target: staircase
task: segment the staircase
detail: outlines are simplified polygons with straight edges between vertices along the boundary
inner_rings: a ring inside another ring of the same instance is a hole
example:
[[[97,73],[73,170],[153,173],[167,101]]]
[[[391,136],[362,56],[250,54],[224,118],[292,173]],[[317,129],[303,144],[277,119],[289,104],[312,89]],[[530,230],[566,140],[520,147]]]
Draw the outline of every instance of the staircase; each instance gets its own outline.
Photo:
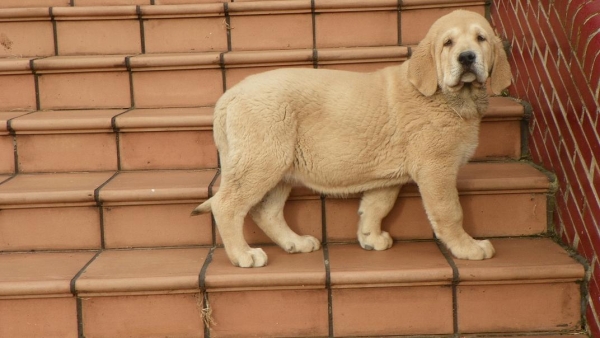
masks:
[[[0,4],[0,338],[59,337],[319,337],[443,336],[548,337],[584,335],[585,262],[553,241],[552,219],[554,176],[523,160],[528,153],[521,134],[527,130],[527,108],[507,97],[493,97],[481,128],[480,145],[473,160],[461,170],[458,182],[466,229],[473,236],[491,238],[498,255],[487,261],[456,261],[434,238],[415,185],[406,185],[383,226],[397,242],[389,251],[363,251],[356,242],[358,195],[343,199],[319,195],[303,187],[295,187],[284,210],[291,229],[323,240],[322,251],[291,255],[274,246],[249,218],[245,227],[245,238],[253,245],[262,245],[269,256],[269,266],[257,269],[238,269],[229,264],[211,216],[189,217],[191,210],[218,190],[218,155],[212,137],[212,107],[221,93],[249,75],[281,67],[323,68],[368,71],[403,62],[436,18],[459,7],[486,14],[489,1],[467,0],[288,0],[284,1],[154,0],[2,0]]]

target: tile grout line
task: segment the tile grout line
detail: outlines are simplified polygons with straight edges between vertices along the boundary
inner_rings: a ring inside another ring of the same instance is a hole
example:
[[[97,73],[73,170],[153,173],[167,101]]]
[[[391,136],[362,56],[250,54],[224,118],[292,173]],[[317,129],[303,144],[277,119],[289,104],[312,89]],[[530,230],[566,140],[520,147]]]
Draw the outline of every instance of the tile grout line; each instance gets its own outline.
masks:
[[[58,42],[57,23],[55,17],[53,13],[53,7],[49,7],[49,14],[50,20],[52,24],[53,30],[53,36],[54,52],[57,57],[58,55]],[[71,0],[70,3],[71,6],[74,6],[74,0]]]
[[[14,162],[14,175],[16,176],[19,172],[19,164],[18,157],[19,159],[18,150],[17,137],[16,132],[12,126],[12,120],[13,120],[19,117],[31,114],[32,112],[31,112],[26,113],[26,114],[9,119],[6,123],[7,123],[7,129],[9,133],[13,138],[13,150],[14,154],[13,158]]]
[[[35,65],[34,61],[43,58],[32,58],[34,59],[30,59],[29,63],[30,69],[34,78],[34,85],[36,104],[36,110],[40,110],[41,108],[40,92],[39,87],[39,82],[38,75],[35,69]]]
[[[223,7],[225,18],[226,31],[227,35],[226,34],[227,42],[227,51],[232,51],[231,28],[232,30],[231,26],[229,10],[228,2],[223,2]]]
[[[83,317],[82,300],[77,295],[76,286],[76,282],[85,271],[97,258],[101,254],[103,250],[101,248],[78,272],[73,278],[70,283],[70,289],[71,293],[76,299],[77,323],[78,338],[84,338],[85,336],[83,330],[84,330],[83,321]]]
[[[402,37],[401,32],[402,34],[401,23],[401,16],[402,0],[398,0],[397,7],[397,42],[398,46],[402,46]]]
[[[125,59],[125,64],[127,71],[129,75],[129,79],[130,97],[130,107],[135,107],[134,87],[133,80],[133,73],[130,60],[132,56],[126,56]]]
[[[212,210],[211,211],[210,216],[211,216],[212,244],[212,248],[216,247],[217,243],[216,242],[216,229],[217,231],[216,222]],[[208,197],[209,199],[213,197],[213,187],[217,179],[220,175],[220,168],[218,168],[215,174],[215,175],[211,181],[208,188]]]
[[[331,281],[331,276],[329,256],[328,246],[327,239],[326,216],[326,209],[325,205],[326,201],[325,195],[321,194],[321,206],[322,218],[321,216],[322,224],[322,245],[324,260],[326,283],[327,294],[328,300],[328,337],[334,337],[333,314],[332,294]]]
[[[117,126],[116,119],[122,115],[123,115],[131,111],[136,108],[131,107],[120,113],[116,115],[111,118],[111,127],[114,133],[115,133],[116,141],[117,166],[117,170],[120,171],[122,170],[121,158],[120,147],[120,128]]]
[[[214,245],[209,251],[209,253],[204,262],[199,275],[199,287],[202,294],[202,307],[201,312],[202,318],[204,325],[204,338],[210,338],[210,310],[205,313],[205,309],[210,309],[209,305],[209,297],[206,288],[205,280],[208,267],[212,260],[215,248]],[[209,320],[205,319],[205,316],[209,316]]]
[[[312,31],[312,37],[313,51],[312,56],[313,60],[313,68],[317,69],[318,67],[318,52],[316,42],[316,15],[315,4],[315,0],[311,0],[311,9]]]
[[[100,192],[100,190],[115,178],[119,173],[119,171],[117,171],[105,182],[98,187],[94,190],[94,200],[96,204],[99,209],[100,233],[101,239],[100,237],[101,243],[101,249],[105,249],[105,240],[104,217],[104,213],[102,203],[99,196]]]
[[[460,337],[459,331],[458,314],[458,310],[457,287],[459,283],[460,279],[459,271],[451,255],[445,248],[443,243],[434,235],[435,242],[441,252],[446,259],[448,263],[452,269],[453,274],[452,281],[452,302],[453,324],[453,337]]]
[[[222,90],[224,94],[227,90],[226,66],[225,68],[225,66],[224,55],[229,52],[221,52],[219,55],[219,65],[221,70],[222,84]]]
[[[136,14],[138,17],[140,28],[140,33],[141,53],[144,54],[146,53],[145,48],[145,32],[143,20],[142,15],[141,7],[140,5],[136,5]]]

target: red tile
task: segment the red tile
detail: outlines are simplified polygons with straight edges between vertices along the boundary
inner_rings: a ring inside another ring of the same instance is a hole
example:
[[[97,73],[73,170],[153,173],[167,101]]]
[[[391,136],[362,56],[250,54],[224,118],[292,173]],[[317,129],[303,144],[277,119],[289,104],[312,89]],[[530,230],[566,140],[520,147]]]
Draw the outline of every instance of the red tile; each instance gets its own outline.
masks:
[[[212,234],[211,215],[207,214],[192,218],[188,215],[198,204],[193,204],[178,204],[123,206],[116,206],[104,207],[103,219],[105,247],[110,248],[184,246],[195,245],[212,245]]]
[[[183,294],[135,295],[127,296],[89,297],[82,298],[82,311],[84,335],[91,338],[110,337],[130,337],[134,338],[153,337],[203,337],[204,326],[202,318],[201,295],[197,293],[185,293]]]
[[[212,317],[215,323],[210,329],[210,335],[215,338],[230,337],[286,337],[309,336],[328,336],[328,294],[326,289],[317,289],[315,290],[277,290],[259,291],[217,292],[209,293],[209,303],[212,310]]]
[[[134,54],[141,53],[141,48],[140,29],[138,20],[87,20],[85,21],[58,21],[56,24],[58,47],[58,55],[101,55]]]
[[[13,136],[7,135],[0,135],[0,173],[15,173],[15,156],[13,140]]]
[[[0,318],[2,318],[2,325],[0,325],[0,337],[13,337],[26,338],[49,337],[78,338],[77,311],[76,300],[73,296],[69,298],[6,299],[0,299]]]
[[[44,74],[39,77],[40,104],[42,109],[46,109],[107,108],[126,108],[131,106],[129,76],[127,72],[92,72],[88,73],[68,73]]]
[[[0,236],[0,250],[7,251],[50,250],[99,249],[101,245],[100,224],[100,215],[97,207],[63,207],[61,208],[39,208],[17,209],[5,209],[0,212],[0,232],[4,235]]]
[[[313,47],[312,28],[312,19],[310,13],[304,14],[257,15],[233,15],[230,17],[231,35],[231,44],[233,50],[258,50],[291,49],[304,49]]]
[[[1,75],[2,79],[0,82],[0,109],[5,110],[15,110],[19,109],[26,110],[36,110],[36,92],[34,76],[30,74],[24,74],[22,75]]]
[[[54,55],[54,40],[52,24],[50,21],[30,21],[26,22],[4,22],[0,23],[0,31],[3,31],[0,35],[0,57],[37,57]]]
[[[20,172],[64,172],[87,171],[102,171],[117,170],[117,141],[114,133],[83,133],[79,134],[22,135],[16,136],[19,167]]]
[[[449,334],[453,333],[451,288],[446,286],[410,286],[408,287],[389,287],[350,289],[336,289],[332,291],[333,305],[333,328],[335,336],[372,336],[376,337],[418,334]]]
[[[179,130],[181,131],[134,132],[120,133],[119,152],[121,168],[125,170],[174,169],[204,169],[217,167],[217,150],[215,146],[212,131]]]

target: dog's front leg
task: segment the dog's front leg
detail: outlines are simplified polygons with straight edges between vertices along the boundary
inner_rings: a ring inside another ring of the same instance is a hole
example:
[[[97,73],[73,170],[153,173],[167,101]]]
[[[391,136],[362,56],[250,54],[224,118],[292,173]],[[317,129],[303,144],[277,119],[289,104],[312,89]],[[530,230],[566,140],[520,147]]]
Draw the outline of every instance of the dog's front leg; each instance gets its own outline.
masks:
[[[475,240],[463,230],[463,214],[456,186],[456,175],[440,176],[440,173],[428,175],[421,175],[422,179],[418,181],[419,188],[428,218],[438,239],[444,243],[455,257],[460,259],[479,260],[491,258],[494,255],[495,251],[489,240]]]
[[[360,205],[359,210],[360,217],[357,236],[361,247],[367,250],[386,250],[392,246],[393,241],[388,232],[381,230],[381,223],[383,218],[388,214],[395,204],[400,189],[400,185],[395,187],[375,189],[364,192]]]

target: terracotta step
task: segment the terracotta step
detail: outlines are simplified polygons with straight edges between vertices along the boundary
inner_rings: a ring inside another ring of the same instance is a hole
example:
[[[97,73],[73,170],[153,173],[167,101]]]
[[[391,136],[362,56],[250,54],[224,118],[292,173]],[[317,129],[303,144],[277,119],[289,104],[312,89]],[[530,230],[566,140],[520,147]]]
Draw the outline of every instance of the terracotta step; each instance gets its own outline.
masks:
[[[218,167],[217,153],[212,134],[212,107],[183,107],[175,108],[72,110],[21,112],[0,112],[0,127],[5,127],[0,132],[0,173],[23,173],[134,170],[189,169],[203,169]],[[493,97],[491,101],[490,108],[483,121],[480,134],[480,144],[474,156],[476,161],[494,158],[519,158],[521,151],[520,131],[523,118],[523,106],[507,98]]]
[[[458,188],[464,215],[464,229],[474,237],[528,236],[547,233],[548,229],[547,219],[548,207],[547,195],[552,189],[552,183],[546,175],[525,163],[482,163],[469,163],[460,170],[458,181]],[[356,229],[359,219],[358,212],[360,195],[352,195],[347,198],[326,197],[324,201],[323,216],[318,197],[306,189],[297,188],[293,201],[288,201],[284,210],[288,224],[298,233],[311,235],[323,240],[321,217],[325,217],[324,223],[328,242],[339,243],[356,242]],[[416,185],[411,183],[403,187],[394,208],[383,221],[383,228],[396,240],[429,239],[433,238],[433,233],[427,217]],[[270,239],[253,222],[247,221],[244,230],[246,240],[253,244],[270,243]],[[218,191],[218,179],[212,190]],[[217,235],[217,244],[222,242]]]
[[[193,171],[187,170],[173,171],[148,171],[45,174],[20,174],[0,185],[0,251],[54,250],[203,245],[220,243],[220,238],[212,226],[210,216],[188,217],[193,208],[218,190],[218,178],[215,170]],[[533,235],[547,233],[547,196],[552,184],[545,175],[524,163],[473,163],[465,166],[459,176],[458,186],[465,217],[465,229],[474,236],[483,237]],[[284,210],[290,227],[299,233],[311,235],[323,240],[323,211],[328,242],[356,242],[358,198],[344,200],[326,197],[323,201],[320,196],[303,187],[295,187]],[[416,185],[410,184],[404,187],[396,206],[384,221],[384,227],[396,240],[415,239],[431,239],[433,235],[422,206]],[[271,242],[248,217],[245,234],[247,240],[254,244]]]
[[[276,247],[267,247],[270,265],[259,269],[234,268],[228,261],[223,249],[194,248],[139,250],[116,250],[56,253],[0,253],[0,317],[6,319],[0,329],[1,337],[27,337],[50,336],[123,337],[175,336],[204,337],[361,336],[413,335],[503,332],[507,333],[546,332],[577,332],[580,328],[580,283],[584,276],[584,268],[559,246],[548,239],[535,239],[496,239],[497,256],[493,259],[479,262],[459,261],[446,257],[434,242],[402,242],[383,252],[364,251],[357,245],[332,245],[318,252],[291,255]]]
[[[392,64],[398,64],[408,58],[408,48],[398,46],[329,50],[319,50],[315,53],[312,49],[280,51],[238,52],[221,53],[217,52],[142,55],[56,56],[45,58],[20,58],[0,59],[0,109],[7,111],[21,110],[96,109],[128,108],[189,107],[213,105],[226,88],[230,87],[248,75],[282,67],[308,67],[321,66],[334,67],[339,66],[360,71],[373,70]]]
[[[459,6],[485,14],[486,1],[460,1],[440,0],[432,4],[426,1],[371,0],[367,1],[345,0],[317,0],[313,3],[309,0],[275,1],[242,1],[230,2],[215,0],[156,0],[152,6],[149,0],[76,0],[72,8],[66,0],[26,1],[7,1],[0,4],[0,29],[3,33],[0,49],[0,57],[30,56],[41,57],[60,55],[93,55],[190,52],[260,50],[403,45],[416,44],[425,34],[430,25],[439,17]],[[186,35],[180,32],[195,32]]]
[[[18,171],[24,173],[125,170],[167,169],[201,169],[217,167],[217,153],[212,134],[212,108],[208,107],[195,108],[131,109],[71,110],[61,111],[38,111],[10,120],[8,124],[16,143],[16,153],[12,148],[12,140],[4,153],[9,158],[8,153],[12,152],[18,166]]]

